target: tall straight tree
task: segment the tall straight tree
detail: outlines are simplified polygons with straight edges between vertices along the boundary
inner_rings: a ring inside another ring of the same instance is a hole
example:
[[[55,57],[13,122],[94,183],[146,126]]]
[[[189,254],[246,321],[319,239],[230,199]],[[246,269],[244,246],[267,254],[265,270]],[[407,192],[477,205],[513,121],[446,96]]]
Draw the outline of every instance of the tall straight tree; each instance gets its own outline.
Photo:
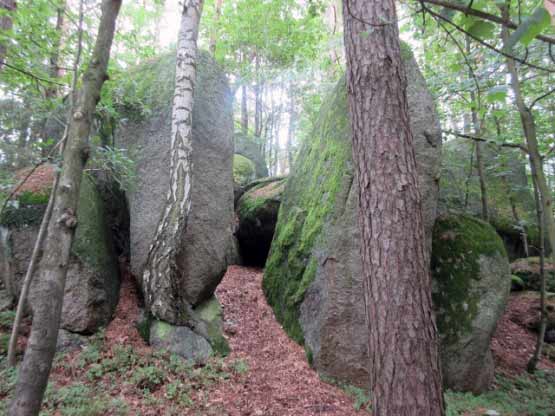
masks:
[[[407,83],[401,55],[394,0],[343,0],[344,40],[346,49],[348,98],[353,139],[353,155],[359,186],[359,215],[362,238],[361,250],[364,278],[364,294],[368,327],[371,377],[372,409],[374,416],[441,415],[445,414],[438,350],[438,337],[432,309],[429,254],[426,245],[412,134],[409,119],[406,91]]]
[[[179,269],[176,263],[179,254],[177,250],[178,242],[186,228],[191,199],[192,171],[192,115],[196,73],[197,42],[199,25],[203,4],[203,0],[186,0],[183,7],[177,45],[175,94],[173,103],[170,151],[170,179],[165,209],[160,219],[154,241],[150,249],[143,277],[145,295],[151,312],[159,318],[172,322],[176,322],[180,319],[165,307],[175,301],[176,293],[175,282],[179,280]],[[187,308],[187,301],[182,307]]]
[[[9,410],[9,416],[36,416],[39,412],[55,352],[62,309],[65,284],[71,248],[77,222],[76,214],[78,206],[80,183],[89,153],[88,142],[96,106],[100,98],[101,89],[107,77],[107,70],[117,17],[121,4],[121,0],[103,0],[101,17],[94,49],[89,66],[84,74],[82,86],[76,97],[68,123],[68,132],[63,154],[63,164],[57,189],[53,196],[54,200],[52,215],[48,225],[43,254],[39,266],[37,280],[41,295],[33,306],[33,325],[20,371],[14,399]]]

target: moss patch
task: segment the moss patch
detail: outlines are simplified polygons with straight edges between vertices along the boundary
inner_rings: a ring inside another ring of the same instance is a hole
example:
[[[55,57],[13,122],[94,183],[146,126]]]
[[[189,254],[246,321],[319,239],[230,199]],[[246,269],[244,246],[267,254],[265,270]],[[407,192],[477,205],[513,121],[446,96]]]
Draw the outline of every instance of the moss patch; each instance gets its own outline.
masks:
[[[472,281],[480,279],[480,256],[507,255],[502,241],[491,225],[468,215],[452,215],[438,218],[434,226],[432,248],[432,259],[431,263],[434,282],[437,286],[433,294],[434,305],[438,311],[437,318],[439,331],[447,343],[455,342],[460,336],[470,331],[472,322],[478,311],[478,294],[471,293]]]
[[[275,315],[291,338],[300,343],[305,342],[299,320],[299,307],[304,298],[305,292],[315,278],[317,266],[317,261],[313,254],[314,247],[319,244],[324,225],[333,219],[341,189],[345,187],[345,178],[351,176],[349,165],[351,158],[350,129],[347,111],[346,85],[343,78],[321,109],[319,120],[316,124],[310,141],[303,143],[295,168],[294,174],[287,183],[279,213],[277,225],[263,280],[263,287],[269,303],[273,308]]]
[[[245,185],[250,182],[254,179],[256,175],[254,162],[247,158],[239,154],[235,154],[233,161],[233,177],[235,182],[241,186]]]

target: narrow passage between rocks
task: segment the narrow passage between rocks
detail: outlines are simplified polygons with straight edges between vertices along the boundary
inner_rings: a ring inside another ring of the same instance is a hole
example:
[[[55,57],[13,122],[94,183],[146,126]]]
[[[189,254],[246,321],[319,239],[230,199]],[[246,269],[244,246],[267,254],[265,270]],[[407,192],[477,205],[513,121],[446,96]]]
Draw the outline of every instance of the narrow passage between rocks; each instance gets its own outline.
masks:
[[[369,414],[364,411],[356,411],[353,406],[354,399],[338,388],[320,380],[316,372],[309,367],[302,347],[290,339],[276,320],[272,310],[267,303],[262,290],[262,270],[231,265],[216,292],[224,311],[224,329],[232,350],[227,360],[244,360],[248,366],[248,372],[243,383],[220,383],[210,392],[211,402],[222,402],[228,415],[273,415],[277,416],[300,415],[348,415]]]

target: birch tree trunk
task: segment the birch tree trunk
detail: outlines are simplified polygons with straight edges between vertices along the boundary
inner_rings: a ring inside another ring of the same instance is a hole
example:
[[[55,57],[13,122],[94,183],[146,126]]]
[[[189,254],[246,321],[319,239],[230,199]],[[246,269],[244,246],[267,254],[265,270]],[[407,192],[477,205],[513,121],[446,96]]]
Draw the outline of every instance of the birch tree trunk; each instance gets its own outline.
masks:
[[[346,50],[348,99],[353,140],[353,158],[359,186],[359,219],[362,237],[361,253],[364,278],[364,295],[368,328],[371,378],[372,412],[373,416],[436,416],[445,414],[438,350],[438,337],[433,315],[431,293],[430,257],[426,244],[412,133],[410,127],[406,92],[407,82],[400,49],[394,0],[343,0],[345,46]]]
[[[30,336],[16,387],[15,396],[9,411],[9,416],[33,416],[39,413],[55,351],[62,309],[65,284],[72,243],[77,222],[76,215],[82,174],[89,155],[88,141],[96,105],[100,99],[101,88],[107,77],[107,69],[117,16],[121,5],[121,0],[103,0],[101,19],[90,65],[84,75],[82,88],[79,92],[73,106],[69,122],[67,142],[63,154],[63,165],[58,188],[55,193],[52,216],[49,222],[37,279],[42,296],[33,305],[34,317]]]
[[[143,276],[143,287],[150,312],[156,317],[175,324],[185,324],[191,308],[180,293],[178,282],[180,278],[177,262],[178,250],[178,243],[186,229],[191,200],[192,170],[192,120],[193,100],[196,76],[197,40],[203,0],[189,0],[184,3],[177,45],[175,94],[173,103],[170,154],[170,179],[165,208],[158,225],[154,241],[150,248]],[[168,305],[177,306],[169,308]]]

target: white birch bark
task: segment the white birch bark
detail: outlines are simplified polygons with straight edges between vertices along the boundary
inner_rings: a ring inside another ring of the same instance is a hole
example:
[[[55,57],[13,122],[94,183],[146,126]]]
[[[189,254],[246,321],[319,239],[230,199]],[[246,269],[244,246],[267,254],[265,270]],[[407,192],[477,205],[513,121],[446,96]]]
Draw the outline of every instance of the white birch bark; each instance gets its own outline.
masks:
[[[202,11],[203,0],[185,0],[178,37],[177,48],[175,93],[173,101],[170,158],[170,179],[165,208],[158,225],[154,241],[150,248],[143,276],[143,284],[146,302],[152,314],[161,319],[177,324],[186,324],[187,302],[183,300],[179,290],[179,269],[176,263],[178,254],[179,241],[186,228],[191,202],[192,164],[192,119],[193,99],[196,77],[197,43],[199,23]]]

